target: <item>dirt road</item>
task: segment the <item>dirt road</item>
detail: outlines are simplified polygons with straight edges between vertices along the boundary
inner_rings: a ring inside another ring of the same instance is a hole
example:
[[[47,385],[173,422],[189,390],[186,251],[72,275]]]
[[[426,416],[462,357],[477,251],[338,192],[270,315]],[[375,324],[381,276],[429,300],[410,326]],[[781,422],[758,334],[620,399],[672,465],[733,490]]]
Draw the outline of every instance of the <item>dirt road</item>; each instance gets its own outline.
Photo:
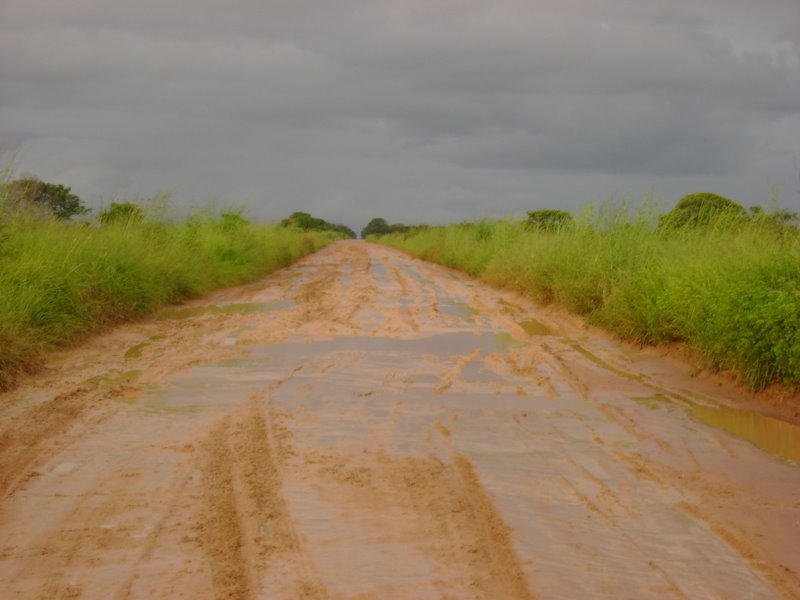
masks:
[[[54,357],[47,372],[0,400],[0,587],[2,598],[348,598],[800,598],[800,428],[731,405],[741,394],[711,379],[691,378],[687,366],[651,350],[634,350],[587,329],[576,320],[389,249],[360,242],[341,242],[255,284],[218,292],[186,307],[164,310],[158,319],[126,326]]]

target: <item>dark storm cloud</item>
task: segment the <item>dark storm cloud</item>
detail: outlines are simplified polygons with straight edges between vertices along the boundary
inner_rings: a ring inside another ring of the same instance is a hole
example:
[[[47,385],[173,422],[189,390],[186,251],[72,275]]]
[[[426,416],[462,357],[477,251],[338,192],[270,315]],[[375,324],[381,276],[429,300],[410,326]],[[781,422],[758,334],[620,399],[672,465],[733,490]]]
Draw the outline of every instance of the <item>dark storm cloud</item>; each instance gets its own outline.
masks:
[[[356,225],[375,214],[402,221],[459,219],[557,205],[575,207],[590,197],[654,189],[671,200],[695,189],[712,189],[750,204],[764,201],[770,183],[790,182],[800,161],[800,9],[795,0],[647,3],[628,1],[521,2],[411,1],[270,2],[152,1],[114,4],[103,0],[7,0],[0,10],[0,145],[17,152],[19,167],[70,185],[91,202],[117,194],[149,194],[161,188],[175,189],[181,203],[208,199],[247,204],[254,216],[278,217],[300,207]],[[788,206],[800,203],[792,187],[782,197]]]

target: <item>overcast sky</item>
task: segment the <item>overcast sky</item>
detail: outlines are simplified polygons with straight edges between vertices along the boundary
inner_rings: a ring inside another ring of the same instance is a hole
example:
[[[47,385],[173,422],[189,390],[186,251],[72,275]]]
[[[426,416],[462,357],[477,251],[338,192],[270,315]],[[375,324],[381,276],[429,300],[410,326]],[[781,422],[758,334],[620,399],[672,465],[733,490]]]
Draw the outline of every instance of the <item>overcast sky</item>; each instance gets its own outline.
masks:
[[[215,201],[224,206],[244,206],[252,217],[272,220],[299,209],[359,229],[374,215],[393,222],[447,222],[547,208],[581,208],[587,201],[653,192],[668,207],[689,191],[714,191],[747,205],[767,203],[771,184],[782,188],[781,204],[800,211],[800,0],[560,0],[556,1],[332,0],[137,0],[0,0],[0,146],[15,157],[16,170],[69,186],[93,208],[116,197],[139,198],[167,188],[181,206]]]

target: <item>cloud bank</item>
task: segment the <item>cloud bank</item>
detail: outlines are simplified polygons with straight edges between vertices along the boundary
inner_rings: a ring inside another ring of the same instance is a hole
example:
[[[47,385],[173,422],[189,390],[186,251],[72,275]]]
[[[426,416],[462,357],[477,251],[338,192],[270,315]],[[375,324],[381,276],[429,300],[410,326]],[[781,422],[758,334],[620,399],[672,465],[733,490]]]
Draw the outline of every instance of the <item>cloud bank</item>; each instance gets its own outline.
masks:
[[[170,188],[182,206],[212,201],[245,207],[254,218],[279,218],[298,209],[359,228],[375,215],[402,222],[441,222],[500,215],[547,207],[575,209],[591,199],[653,191],[668,205],[690,191],[711,190],[749,205],[766,203],[772,184],[784,187],[781,200],[787,207],[800,210],[800,6],[793,0],[644,3],[625,0],[513,1],[271,1],[147,0],[115,6],[103,0],[6,0],[0,8],[0,145],[16,154],[18,168],[72,187],[91,206],[118,196],[137,197]]]

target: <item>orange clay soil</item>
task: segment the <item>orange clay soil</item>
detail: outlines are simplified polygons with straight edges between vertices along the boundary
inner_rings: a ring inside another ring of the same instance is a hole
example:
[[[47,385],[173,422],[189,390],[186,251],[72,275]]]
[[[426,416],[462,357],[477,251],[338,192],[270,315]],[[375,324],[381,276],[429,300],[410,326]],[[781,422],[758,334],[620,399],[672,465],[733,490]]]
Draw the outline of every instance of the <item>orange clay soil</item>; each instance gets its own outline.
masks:
[[[0,586],[3,598],[239,598],[424,599],[800,597],[800,428],[749,409],[752,397],[715,377],[693,378],[684,362],[616,342],[555,309],[537,307],[510,293],[496,291],[455,272],[412,259],[395,250],[355,241],[338,243],[256,283],[219,292],[148,321],[125,326],[51,358],[47,371],[0,398]]]

